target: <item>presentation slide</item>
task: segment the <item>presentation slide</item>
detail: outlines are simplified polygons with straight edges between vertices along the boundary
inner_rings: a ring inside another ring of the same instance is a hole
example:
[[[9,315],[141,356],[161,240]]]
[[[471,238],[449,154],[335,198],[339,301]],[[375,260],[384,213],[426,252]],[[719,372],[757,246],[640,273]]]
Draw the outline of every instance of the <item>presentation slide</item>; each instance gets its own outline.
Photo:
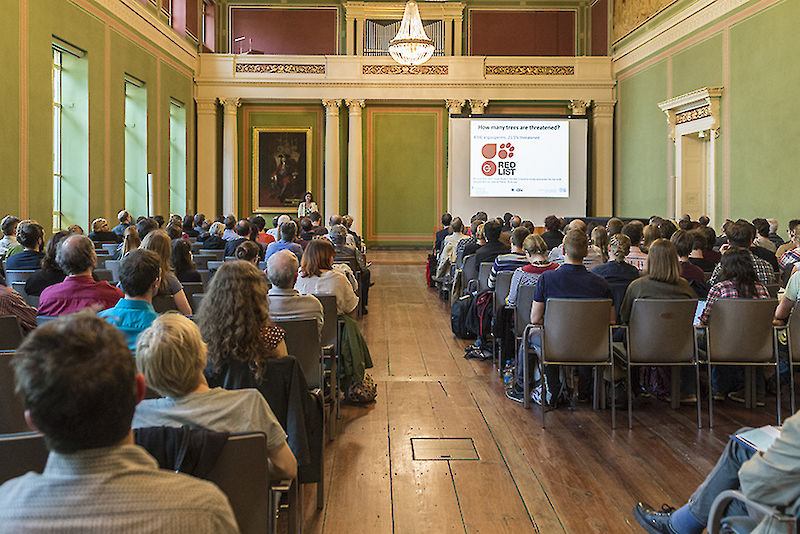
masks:
[[[570,137],[568,120],[500,120],[483,119],[470,121],[470,197],[566,198],[570,197]]]

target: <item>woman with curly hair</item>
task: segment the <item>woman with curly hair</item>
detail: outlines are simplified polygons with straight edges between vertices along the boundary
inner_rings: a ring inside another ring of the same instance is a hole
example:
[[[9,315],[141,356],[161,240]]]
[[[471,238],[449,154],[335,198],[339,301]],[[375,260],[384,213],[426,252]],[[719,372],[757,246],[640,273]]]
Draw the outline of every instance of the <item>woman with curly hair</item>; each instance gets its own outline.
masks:
[[[164,230],[153,230],[147,234],[141,244],[141,248],[155,252],[159,257],[161,265],[161,276],[158,297],[165,296],[171,296],[174,300],[175,307],[170,309],[175,309],[184,315],[192,315],[192,310],[189,304],[181,283],[174,273],[171,262],[172,246],[172,241]]]
[[[208,361],[206,376],[211,386],[219,385],[233,369],[241,369],[244,364],[250,370],[257,381],[264,380],[267,367],[267,360],[288,355],[284,340],[285,332],[270,322],[267,305],[267,285],[263,274],[253,263],[239,260],[224,262],[213,277],[196,317],[202,336],[208,347]]]

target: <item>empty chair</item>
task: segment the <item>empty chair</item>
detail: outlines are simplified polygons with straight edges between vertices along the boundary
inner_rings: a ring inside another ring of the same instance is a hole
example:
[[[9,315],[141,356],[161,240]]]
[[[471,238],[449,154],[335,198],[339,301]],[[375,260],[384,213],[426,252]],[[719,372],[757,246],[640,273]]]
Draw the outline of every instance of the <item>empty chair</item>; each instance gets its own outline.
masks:
[[[25,290],[26,282],[13,282],[10,286],[22,296],[27,304],[30,306],[38,308],[39,296],[33,295],[28,295]]]
[[[39,271],[35,270],[7,270],[5,274],[6,282],[7,285],[11,287],[14,282],[25,282],[35,273]]]
[[[491,262],[484,262],[480,264],[478,274],[478,293],[489,289],[488,285],[488,281],[491,270],[493,263]]]
[[[331,363],[324,372],[330,383],[330,394],[325,397],[326,404],[330,404],[333,414],[329,419],[328,435],[332,440],[335,434],[335,423],[339,416],[339,403],[337,370],[341,331],[340,324],[338,319],[335,295],[326,294],[314,295],[321,303],[323,307],[323,328],[321,334],[321,342],[325,359]]]
[[[0,318],[0,350],[4,351],[15,350],[23,340],[23,333],[18,318],[13,315],[2,315]]]
[[[724,298],[716,301],[707,326],[702,328],[706,331],[707,348],[706,355],[709,377],[712,371],[712,365],[731,365],[746,366],[745,396],[749,408],[753,403],[755,394],[753,366],[775,366],[777,374],[779,360],[775,349],[776,331],[772,324],[777,301],[773,299]],[[780,380],[776,380],[777,392],[777,412],[778,424],[781,424]],[[713,426],[713,413],[712,388],[709,388],[709,427]]]
[[[0,484],[31,471],[40,473],[44,470],[49,452],[46,447],[43,435],[36,432],[25,432],[16,434],[0,435]]]
[[[119,270],[120,260],[106,260],[104,268],[111,273],[112,281],[116,283],[119,281]]]
[[[193,311],[197,312],[198,311],[199,311],[202,300],[205,295],[205,293],[193,293],[191,297]]]
[[[2,351],[0,354],[0,434],[25,432],[30,430],[24,418],[24,405],[22,401],[15,392],[15,382],[11,359],[14,353],[13,351]],[[4,456],[0,453],[0,464]]]
[[[204,293],[204,286],[202,282],[182,282],[184,292],[188,301],[191,303],[193,302],[193,295],[200,293]],[[195,306],[192,310],[196,311]]]
[[[493,352],[493,361],[499,370],[501,364],[501,359],[504,355],[502,353],[503,331],[499,330],[502,326],[501,320],[501,316],[505,307],[505,300],[510,290],[511,280],[514,270],[498,272],[496,277],[493,298],[493,315],[496,327],[492,329],[491,333],[493,340],[492,348]]]
[[[695,370],[695,386],[698,393],[697,412],[697,425],[701,429],[701,409],[699,399],[699,369],[696,340],[693,323],[698,301],[691,299],[634,299],[629,324],[626,328],[627,344],[617,343],[614,347],[625,355],[628,375],[627,382],[628,414],[629,429],[632,427],[632,400],[631,377],[632,367],[637,366],[666,365],[671,366],[693,366]],[[674,409],[677,408],[680,393],[677,380],[673,380],[671,395]]]
[[[110,283],[115,282],[114,278],[114,274],[111,270],[105,269],[97,269],[93,272],[98,281],[106,281]]]
[[[551,298],[547,300],[543,326],[527,325],[523,340],[526,356],[523,360],[524,394],[524,405],[528,407],[530,400],[530,385],[528,369],[529,333],[535,328],[540,329],[541,337],[541,348],[538,360],[540,375],[544,377],[545,365],[574,366],[609,366],[613,377],[614,361],[611,343],[611,328],[609,324],[612,305],[611,299],[557,299]],[[616,427],[614,387],[611,387],[612,428]],[[602,381],[601,373],[595,372],[594,395],[596,405],[598,396],[598,383]],[[545,428],[545,394],[542,390],[542,427]],[[580,325],[580,335],[576,335],[575,325]]]
[[[200,249],[199,252],[200,255],[209,256],[213,256],[218,261],[222,261],[224,257],[224,250],[222,249],[216,250],[218,249]]]

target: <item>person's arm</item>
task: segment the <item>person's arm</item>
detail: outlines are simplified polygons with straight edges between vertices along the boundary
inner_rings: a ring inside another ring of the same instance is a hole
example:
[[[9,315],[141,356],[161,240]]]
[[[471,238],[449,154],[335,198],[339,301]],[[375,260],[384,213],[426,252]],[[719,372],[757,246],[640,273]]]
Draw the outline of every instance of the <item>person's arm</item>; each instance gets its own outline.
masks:
[[[781,507],[788,506],[795,502],[800,496],[800,419],[795,415],[785,420],[781,435],[766,452],[756,454],[742,465],[739,471],[739,479],[742,491],[747,497],[763,505]]]
[[[188,302],[187,298],[182,288],[181,290],[173,295],[174,300],[177,308],[180,313],[184,315],[192,315],[192,309]]]
[[[274,480],[287,479],[294,479],[297,475],[297,463],[295,458],[287,443],[284,441],[282,445],[268,451],[268,460],[270,477]]]
[[[784,295],[777,307],[774,315],[773,324],[777,326],[781,326],[785,325],[788,318],[795,304],[795,302]]]
[[[279,357],[287,356],[288,354],[288,350],[286,346],[285,341],[282,340],[277,344],[273,350],[273,352],[274,356]]]
[[[530,320],[531,324],[538,325],[543,324],[543,320],[544,316],[546,303],[544,302],[538,302],[534,301],[531,308],[531,315]]]
[[[12,315],[16,315],[17,316],[24,331],[29,332],[37,327],[36,321],[37,309],[28,305],[19,293],[11,289],[8,308]]]

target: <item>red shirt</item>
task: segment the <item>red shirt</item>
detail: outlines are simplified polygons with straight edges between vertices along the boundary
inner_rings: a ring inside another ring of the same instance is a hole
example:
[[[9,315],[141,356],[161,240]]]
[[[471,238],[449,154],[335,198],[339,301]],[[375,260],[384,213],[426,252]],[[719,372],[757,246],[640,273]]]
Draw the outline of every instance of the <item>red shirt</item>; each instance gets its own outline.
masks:
[[[522,271],[533,274],[541,274],[547,271],[555,269],[559,267],[559,264],[550,262],[546,264],[529,264],[522,267]]]
[[[100,310],[110,308],[116,305],[117,301],[124,297],[122,290],[111,285],[105,281],[95,282],[90,274],[80,276],[69,276],[62,282],[45,288],[40,296],[38,314],[48,316],[57,316],[72,313],[90,307]]]

